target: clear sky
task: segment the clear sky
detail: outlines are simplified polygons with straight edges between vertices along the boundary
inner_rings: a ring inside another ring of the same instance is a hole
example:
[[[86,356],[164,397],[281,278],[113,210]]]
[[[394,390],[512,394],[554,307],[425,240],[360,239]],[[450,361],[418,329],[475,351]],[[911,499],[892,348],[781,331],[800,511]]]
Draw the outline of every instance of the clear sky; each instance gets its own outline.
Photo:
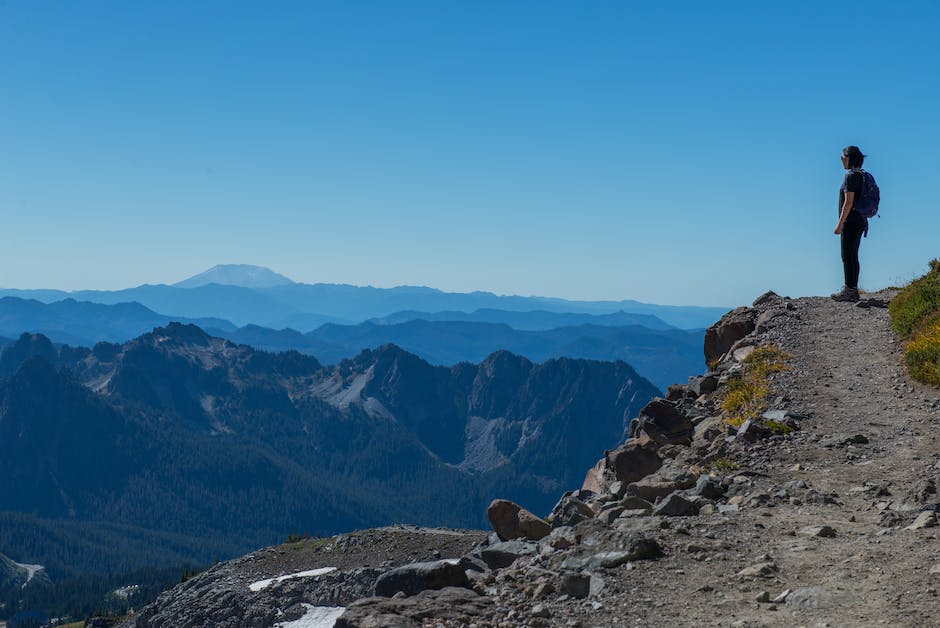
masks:
[[[862,244],[862,288],[877,289],[926,272],[928,259],[940,256],[940,206],[936,191],[940,140],[940,2],[846,2],[400,1],[0,1],[0,288],[109,289],[177,281],[220,263],[262,264],[299,281],[385,286],[415,283],[452,291],[483,290],[584,299],[625,298],[673,304],[738,305],[769,289],[793,296],[830,293],[842,285],[835,221],[842,146],[858,144],[882,190],[881,214]]]

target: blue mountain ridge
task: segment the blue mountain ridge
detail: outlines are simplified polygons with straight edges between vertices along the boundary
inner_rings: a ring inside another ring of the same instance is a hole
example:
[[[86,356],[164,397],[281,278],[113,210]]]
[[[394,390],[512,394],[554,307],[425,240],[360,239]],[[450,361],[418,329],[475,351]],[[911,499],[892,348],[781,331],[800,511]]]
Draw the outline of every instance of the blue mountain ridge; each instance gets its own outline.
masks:
[[[187,319],[157,313],[137,303],[107,305],[76,301],[72,299],[46,304],[33,300],[5,297],[0,299],[0,335],[15,338],[24,332],[43,333],[55,343],[90,347],[101,341],[121,343],[172,321],[192,323],[221,337],[267,351],[297,350],[330,365],[387,343],[396,344],[435,365],[451,366],[460,362],[478,362],[497,350],[510,350],[536,362],[562,357],[625,361],[662,388],[701,369],[702,332],[672,328],[653,317],[620,313],[602,315],[481,310],[465,316],[471,320],[436,320],[409,319],[410,313],[396,313],[383,320],[404,320],[397,323],[378,324],[369,322],[353,325],[325,324],[306,334],[290,329],[274,329],[253,325],[237,328],[227,321],[218,319]],[[536,328],[565,320],[580,324],[544,329]],[[502,322],[487,322],[486,318],[512,321],[513,325],[537,329],[517,329]],[[641,320],[657,327],[653,329],[635,324],[613,324]],[[459,319],[460,312],[448,312],[441,315],[448,319]]]
[[[620,312],[657,316],[669,325],[686,329],[705,328],[726,312],[727,308],[688,306],[667,306],[641,303],[636,301],[576,301],[544,297],[503,296],[486,292],[450,293],[427,287],[403,286],[392,288],[363,287],[339,284],[313,284],[293,283],[262,288],[253,288],[213,283],[192,288],[146,284],[134,288],[112,291],[83,290],[71,292],[48,290],[24,290],[0,289],[0,296],[11,296],[48,302],[59,301],[69,298],[103,304],[137,302],[157,312],[171,312],[175,315],[191,319],[208,317],[225,319],[238,326],[253,324],[276,328],[288,326],[310,331],[324,322],[355,323],[388,316],[401,311],[443,312],[448,311],[474,312],[489,309],[522,312],[538,310],[548,312],[602,315]],[[310,326],[301,326],[307,316]]]

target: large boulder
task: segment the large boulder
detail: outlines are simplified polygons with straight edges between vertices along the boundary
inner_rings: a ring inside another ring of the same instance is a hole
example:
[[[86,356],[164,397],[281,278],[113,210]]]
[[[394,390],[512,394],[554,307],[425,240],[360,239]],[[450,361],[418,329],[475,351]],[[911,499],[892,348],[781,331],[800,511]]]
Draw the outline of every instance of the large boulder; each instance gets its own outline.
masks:
[[[607,467],[614,477],[613,479],[627,484],[638,481],[656,472],[662,465],[662,461],[658,454],[650,448],[630,441],[614,450],[606,452],[605,458]]]
[[[626,488],[626,494],[629,496],[638,497],[652,503],[658,499],[683,488],[679,483],[672,481],[666,481],[659,479],[646,479],[641,481],[629,484]]]
[[[694,432],[694,427],[690,419],[678,410],[675,404],[663,398],[656,398],[651,401],[640,411],[640,415],[631,426],[631,433],[635,436],[641,437],[645,435],[655,442],[661,445],[672,444],[690,445]]]
[[[599,494],[608,491],[607,482],[607,469],[606,458],[602,458],[587,472],[581,488]]]
[[[707,364],[713,364],[729,351],[735,343],[755,330],[757,311],[751,308],[739,307],[726,314],[717,322],[706,330],[704,342],[704,355]]]
[[[497,499],[492,501],[487,510],[487,516],[494,530],[502,540],[521,538],[532,540],[539,540],[551,533],[553,527],[540,518],[513,502],[502,499]]]
[[[442,589],[446,587],[469,587],[469,581],[463,569],[454,562],[445,560],[410,564],[390,570],[378,577],[375,586],[374,595],[381,597],[390,597],[402,591],[407,597],[429,589]]]
[[[555,506],[548,518],[553,528],[565,526],[572,526],[585,520],[593,518],[596,514],[587,504],[572,493],[569,492],[564,494]]]
[[[674,492],[658,503],[653,509],[653,513],[657,515],[670,516],[690,516],[698,514],[699,506],[696,502],[690,500],[676,492]]]

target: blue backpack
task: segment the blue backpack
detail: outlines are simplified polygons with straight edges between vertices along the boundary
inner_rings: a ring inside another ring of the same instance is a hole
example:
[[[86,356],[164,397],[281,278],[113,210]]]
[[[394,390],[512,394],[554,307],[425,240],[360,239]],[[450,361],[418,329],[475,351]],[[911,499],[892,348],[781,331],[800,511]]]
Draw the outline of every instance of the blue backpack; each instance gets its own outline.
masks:
[[[854,170],[862,175],[862,184],[860,192],[854,202],[853,209],[865,218],[873,218],[877,213],[879,208],[880,196],[880,191],[873,176],[866,171],[859,169]]]

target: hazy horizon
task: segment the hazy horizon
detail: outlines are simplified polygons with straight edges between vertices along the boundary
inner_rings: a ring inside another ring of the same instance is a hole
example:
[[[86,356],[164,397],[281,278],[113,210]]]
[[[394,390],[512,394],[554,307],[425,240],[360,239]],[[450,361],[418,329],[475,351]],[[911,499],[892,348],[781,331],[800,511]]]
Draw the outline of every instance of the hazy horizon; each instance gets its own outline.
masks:
[[[643,301],[626,296],[622,297],[570,299],[549,294],[534,294],[500,293],[485,289],[462,291],[455,291],[443,290],[434,286],[410,284],[386,285],[388,286],[350,284],[346,283],[326,281],[299,281],[292,277],[288,277],[294,284],[315,285],[319,284],[338,285],[348,285],[353,287],[386,289],[399,288],[417,288],[437,290],[441,292],[460,294],[470,294],[475,292],[488,293],[501,297],[515,297],[556,299],[577,302],[604,301],[618,302],[623,301],[635,301],[651,305],[702,307],[733,307],[728,304],[669,303],[655,303]],[[103,288],[85,287],[70,289],[57,288],[48,286],[36,286],[24,288],[20,287],[0,285],[0,290],[16,290],[20,291],[41,290],[50,290],[71,294],[89,291],[111,292],[131,289],[146,285],[161,285],[173,287],[179,283],[213,268],[213,267],[177,280],[162,282],[144,282],[112,288]],[[221,264],[217,266],[236,265],[256,266],[280,274],[278,270],[251,264]],[[224,283],[220,285],[235,285]]]

